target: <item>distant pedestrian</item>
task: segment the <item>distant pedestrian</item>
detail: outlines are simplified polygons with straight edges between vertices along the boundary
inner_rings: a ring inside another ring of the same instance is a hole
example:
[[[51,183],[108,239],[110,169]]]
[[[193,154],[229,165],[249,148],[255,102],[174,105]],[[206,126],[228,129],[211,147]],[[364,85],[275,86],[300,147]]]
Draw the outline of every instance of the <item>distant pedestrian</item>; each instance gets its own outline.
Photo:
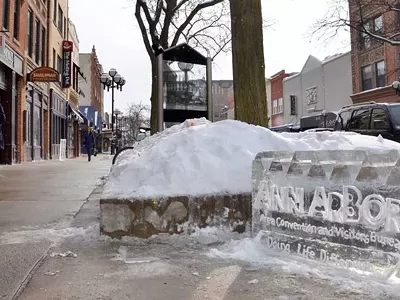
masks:
[[[1,102],[0,105],[0,151],[4,150],[5,146],[3,132],[3,128],[5,124],[6,120],[6,116],[2,104],[1,106]]]
[[[84,138],[84,145],[88,155],[88,161],[91,161],[91,158],[93,151],[95,143],[95,139],[94,134],[91,127],[88,127],[88,130]]]

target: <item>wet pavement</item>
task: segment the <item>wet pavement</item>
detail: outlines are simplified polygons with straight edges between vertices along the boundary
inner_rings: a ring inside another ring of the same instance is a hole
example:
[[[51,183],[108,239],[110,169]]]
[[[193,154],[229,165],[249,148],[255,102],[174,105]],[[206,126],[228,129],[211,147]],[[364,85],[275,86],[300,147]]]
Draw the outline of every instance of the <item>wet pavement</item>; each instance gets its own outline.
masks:
[[[46,237],[58,227],[62,228],[67,227],[93,190],[101,181],[102,177],[108,173],[111,163],[111,156],[99,155],[89,163],[85,157],[63,161],[43,161],[10,166],[0,166],[0,299],[11,299],[27,281],[27,276],[44,258],[48,250],[54,243]],[[38,230],[44,232],[43,236],[20,234],[24,232],[34,232]],[[6,238],[7,235],[16,237],[14,239]]]

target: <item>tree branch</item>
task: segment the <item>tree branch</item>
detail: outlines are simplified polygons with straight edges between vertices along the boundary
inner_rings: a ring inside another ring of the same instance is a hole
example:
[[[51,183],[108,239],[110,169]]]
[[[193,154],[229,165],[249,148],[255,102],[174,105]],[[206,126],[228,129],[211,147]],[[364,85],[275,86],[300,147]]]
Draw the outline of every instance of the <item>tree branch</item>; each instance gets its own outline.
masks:
[[[211,0],[197,5],[193,11],[191,12],[187,18],[178,29],[173,40],[171,44],[171,46],[175,46],[177,44],[182,33],[199,11],[208,7],[210,7],[220,3],[224,1],[225,0]]]
[[[142,2],[141,0],[137,0],[136,5],[135,16],[137,20],[141,33],[143,41],[145,45],[146,50],[148,54],[151,58],[154,58],[154,54],[148,37],[147,30],[144,24],[141,14],[141,7],[140,3]]]

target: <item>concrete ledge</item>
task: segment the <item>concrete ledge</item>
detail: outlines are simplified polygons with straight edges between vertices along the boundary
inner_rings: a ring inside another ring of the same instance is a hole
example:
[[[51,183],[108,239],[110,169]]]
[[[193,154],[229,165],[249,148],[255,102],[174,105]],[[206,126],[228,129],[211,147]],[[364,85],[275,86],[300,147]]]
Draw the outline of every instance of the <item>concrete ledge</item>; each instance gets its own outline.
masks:
[[[187,196],[173,197],[169,197],[161,199],[126,199],[122,200],[114,199],[100,199],[100,228],[101,234],[110,236],[114,238],[120,238],[124,236],[133,236],[143,238],[147,238],[155,234],[163,233],[176,234],[188,233],[192,232],[195,227],[203,228],[209,226],[222,226],[228,228],[233,231],[241,233],[250,230],[251,219],[252,215],[252,197],[251,193],[244,194],[230,195],[212,195],[191,197]]]

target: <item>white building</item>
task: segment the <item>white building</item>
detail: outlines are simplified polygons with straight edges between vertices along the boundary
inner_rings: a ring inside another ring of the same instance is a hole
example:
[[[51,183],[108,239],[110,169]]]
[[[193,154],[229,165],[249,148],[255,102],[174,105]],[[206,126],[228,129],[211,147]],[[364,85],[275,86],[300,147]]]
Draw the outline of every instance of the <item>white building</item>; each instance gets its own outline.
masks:
[[[346,105],[353,104],[350,96],[352,93],[352,80],[351,57],[350,52],[339,54],[329,57],[322,61],[310,55],[307,60],[301,72],[286,78],[283,81],[284,105],[284,124],[298,124],[302,117],[321,114],[322,111],[331,112],[336,112]]]

